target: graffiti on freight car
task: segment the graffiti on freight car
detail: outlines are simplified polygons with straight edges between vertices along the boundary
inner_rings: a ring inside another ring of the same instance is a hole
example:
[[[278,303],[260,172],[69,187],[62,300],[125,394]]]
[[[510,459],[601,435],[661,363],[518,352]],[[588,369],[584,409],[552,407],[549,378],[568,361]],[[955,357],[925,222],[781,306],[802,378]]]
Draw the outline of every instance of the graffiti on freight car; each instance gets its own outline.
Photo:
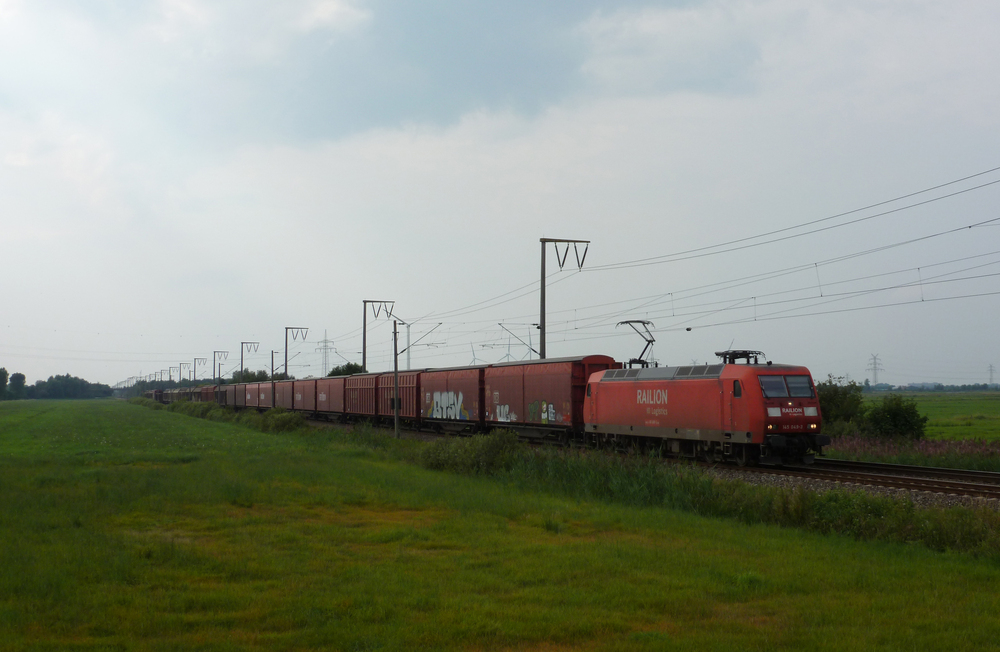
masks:
[[[528,404],[528,422],[541,422],[542,424],[557,423],[562,421],[562,415],[555,412],[555,407],[553,403],[544,401],[536,401]]]
[[[464,397],[462,392],[454,393],[456,392],[434,392],[433,397],[432,406],[429,414],[430,418],[461,420],[469,420],[469,412],[464,408],[463,401]]]
[[[510,411],[509,405],[496,405],[496,421],[501,422],[517,422],[517,415]]]

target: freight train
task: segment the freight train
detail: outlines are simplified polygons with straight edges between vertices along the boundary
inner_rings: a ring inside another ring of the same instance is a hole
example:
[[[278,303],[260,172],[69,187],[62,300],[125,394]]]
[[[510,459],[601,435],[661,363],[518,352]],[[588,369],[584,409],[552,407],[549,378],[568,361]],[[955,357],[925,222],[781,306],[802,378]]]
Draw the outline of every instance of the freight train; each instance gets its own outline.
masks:
[[[809,370],[801,366],[760,363],[760,351],[719,351],[720,364],[634,368],[626,368],[609,356],[597,355],[450,368],[400,371],[398,375],[399,417],[408,427],[442,432],[475,433],[502,427],[516,430],[523,436],[602,446],[655,446],[667,455],[711,461],[733,461],[740,465],[811,463],[830,441],[822,432],[819,399]],[[266,409],[280,407],[327,419],[385,421],[393,419],[394,373],[365,373],[346,376],[197,387],[147,392],[148,397],[167,403],[178,400],[211,401],[236,408]]]

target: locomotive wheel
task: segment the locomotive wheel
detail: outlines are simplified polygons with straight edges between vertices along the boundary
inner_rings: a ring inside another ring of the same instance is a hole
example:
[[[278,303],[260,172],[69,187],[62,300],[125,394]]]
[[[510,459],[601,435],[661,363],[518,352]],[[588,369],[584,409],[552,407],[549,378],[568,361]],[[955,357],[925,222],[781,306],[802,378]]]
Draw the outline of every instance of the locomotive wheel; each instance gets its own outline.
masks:
[[[741,467],[750,466],[756,466],[757,460],[748,446],[744,445],[740,445],[736,448],[734,456],[737,465]]]

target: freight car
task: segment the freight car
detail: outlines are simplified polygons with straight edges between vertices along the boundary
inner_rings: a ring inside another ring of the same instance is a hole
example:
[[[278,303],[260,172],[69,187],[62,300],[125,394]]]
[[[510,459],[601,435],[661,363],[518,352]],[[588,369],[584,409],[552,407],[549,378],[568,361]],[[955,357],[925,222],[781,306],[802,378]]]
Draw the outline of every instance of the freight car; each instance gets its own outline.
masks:
[[[818,397],[809,370],[802,366],[759,364],[760,351],[719,351],[723,363],[711,365],[609,370],[591,376],[583,406],[588,437],[596,443],[613,442],[659,443],[668,454],[712,461],[732,460],[741,465],[756,464],[810,463],[830,440],[820,433],[821,417]]]
[[[760,351],[724,351],[721,364],[627,369],[610,357],[598,355],[440,369],[406,371],[399,374],[400,418],[408,427],[444,432],[476,433],[500,427],[514,429],[524,436],[601,445],[654,447],[671,456],[752,464],[810,463],[830,440],[820,433],[821,419],[818,399],[810,373],[804,366],[759,364]],[[335,420],[366,420],[390,424],[393,418],[394,377],[392,373],[365,373],[338,377],[264,382],[203,388],[191,395],[236,408],[266,409],[280,407]],[[162,401],[176,400],[179,396],[163,393]]]
[[[496,427],[513,427],[526,436],[566,439],[583,434],[583,401],[587,380],[593,373],[622,366],[609,356],[592,355],[458,368],[399,372],[400,419],[409,426],[439,431],[466,432],[483,432]],[[219,404],[239,408],[258,408],[280,407],[338,420],[365,420],[387,423],[394,417],[392,401],[396,381],[391,373],[365,373],[341,377],[220,386],[216,394]]]

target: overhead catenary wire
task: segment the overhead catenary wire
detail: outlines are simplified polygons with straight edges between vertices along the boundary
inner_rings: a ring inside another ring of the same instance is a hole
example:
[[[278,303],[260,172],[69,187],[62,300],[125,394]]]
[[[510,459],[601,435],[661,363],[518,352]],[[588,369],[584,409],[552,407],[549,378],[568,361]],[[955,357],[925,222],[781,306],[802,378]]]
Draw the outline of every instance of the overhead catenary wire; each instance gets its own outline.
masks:
[[[599,323],[635,311],[660,309],[658,303],[669,297],[679,310],[687,312],[694,306],[686,302],[698,296],[708,296],[746,285],[767,283],[783,276],[799,273],[804,269],[817,269],[822,266],[845,261],[968,228],[995,226],[997,218],[979,223],[848,254],[823,261],[812,262],[759,274],[755,278],[743,277],[726,281],[721,281],[685,290],[679,290],[588,306],[575,306],[569,310],[553,311],[553,315],[564,314],[573,311],[578,313],[578,318],[563,321],[551,320],[551,334],[572,336],[573,331],[585,329],[594,330],[607,325]],[[895,213],[989,187],[1000,182],[995,180],[902,206],[815,229],[811,227],[901,201],[999,171],[1000,166],[972,175],[841,213],[747,237],[655,257],[602,266],[594,266],[585,272],[626,264],[615,268],[622,269],[653,260],[668,262],[685,259],[678,257],[689,254],[711,255],[779,242],[794,237],[801,237]],[[443,345],[440,350],[421,352],[430,358],[446,356],[450,348],[467,349],[470,340],[486,343],[499,341],[486,324],[495,324],[498,317],[492,316],[476,321],[453,322],[454,319],[491,310],[534,294],[539,283],[535,280],[489,298],[447,311],[431,313],[424,316],[447,322],[442,328],[447,337],[456,337],[462,343]],[[786,302],[760,301],[767,297],[804,291],[804,287],[789,290],[754,292],[751,298],[757,299],[759,308],[808,302],[810,297],[790,299]],[[829,295],[834,300],[848,300],[869,294],[907,287],[902,284],[885,288],[871,288]],[[823,290],[848,283],[899,273],[895,271],[843,280],[828,279],[827,274],[823,274]],[[723,314],[727,310],[743,309],[741,305],[748,300],[743,297],[721,299],[714,304],[732,307],[721,310],[713,310],[710,314]],[[853,307],[832,312],[841,312],[904,305],[896,302],[871,306]],[[623,310],[607,311],[599,315],[591,315],[586,312],[602,307],[621,305]],[[810,310],[810,306],[797,305],[789,310],[797,313],[786,317],[808,316],[800,312]],[[993,296],[988,293],[961,295],[953,297],[937,297],[936,301],[962,298],[966,296]],[[565,272],[565,276],[553,282],[564,282],[577,275]],[[759,321],[777,318],[775,314],[758,316]],[[506,323],[523,317],[515,316],[501,319]],[[971,282],[972,277],[947,282]],[[347,351],[352,348],[342,342],[341,349]],[[483,328],[468,328],[478,324],[484,324]],[[350,335],[346,334],[337,340],[349,339]],[[921,263],[920,268],[927,269],[930,265]],[[381,321],[372,328],[383,327]],[[701,324],[700,329],[714,324]],[[811,307],[818,307],[825,304],[816,303]],[[784,237],[771,238],[783,234],[790,234]],[[700,320],[706,320],[704,311]],[[926,279],[922,279],[924,284],[930,285]],[[357,333],[359,328],[347,333]],[[555,272],[551,277],[564,272]],[[677,318],[686,316],[678,313]],[[733,321],[720,323],[740,323]]]
[[[847,226],[907,210],[992,186],[1000,183],[999,179],[922,201],[826,227],[756,243],[739,246],[731,246],[803,228],[886,205],[1000,170],[1000,166],[985,171],[904,195],[833,215],[754,235],[663,255],[588,267],[585,271],[591,272],[620,269],[687,260],[726,253],[783,241]]]

